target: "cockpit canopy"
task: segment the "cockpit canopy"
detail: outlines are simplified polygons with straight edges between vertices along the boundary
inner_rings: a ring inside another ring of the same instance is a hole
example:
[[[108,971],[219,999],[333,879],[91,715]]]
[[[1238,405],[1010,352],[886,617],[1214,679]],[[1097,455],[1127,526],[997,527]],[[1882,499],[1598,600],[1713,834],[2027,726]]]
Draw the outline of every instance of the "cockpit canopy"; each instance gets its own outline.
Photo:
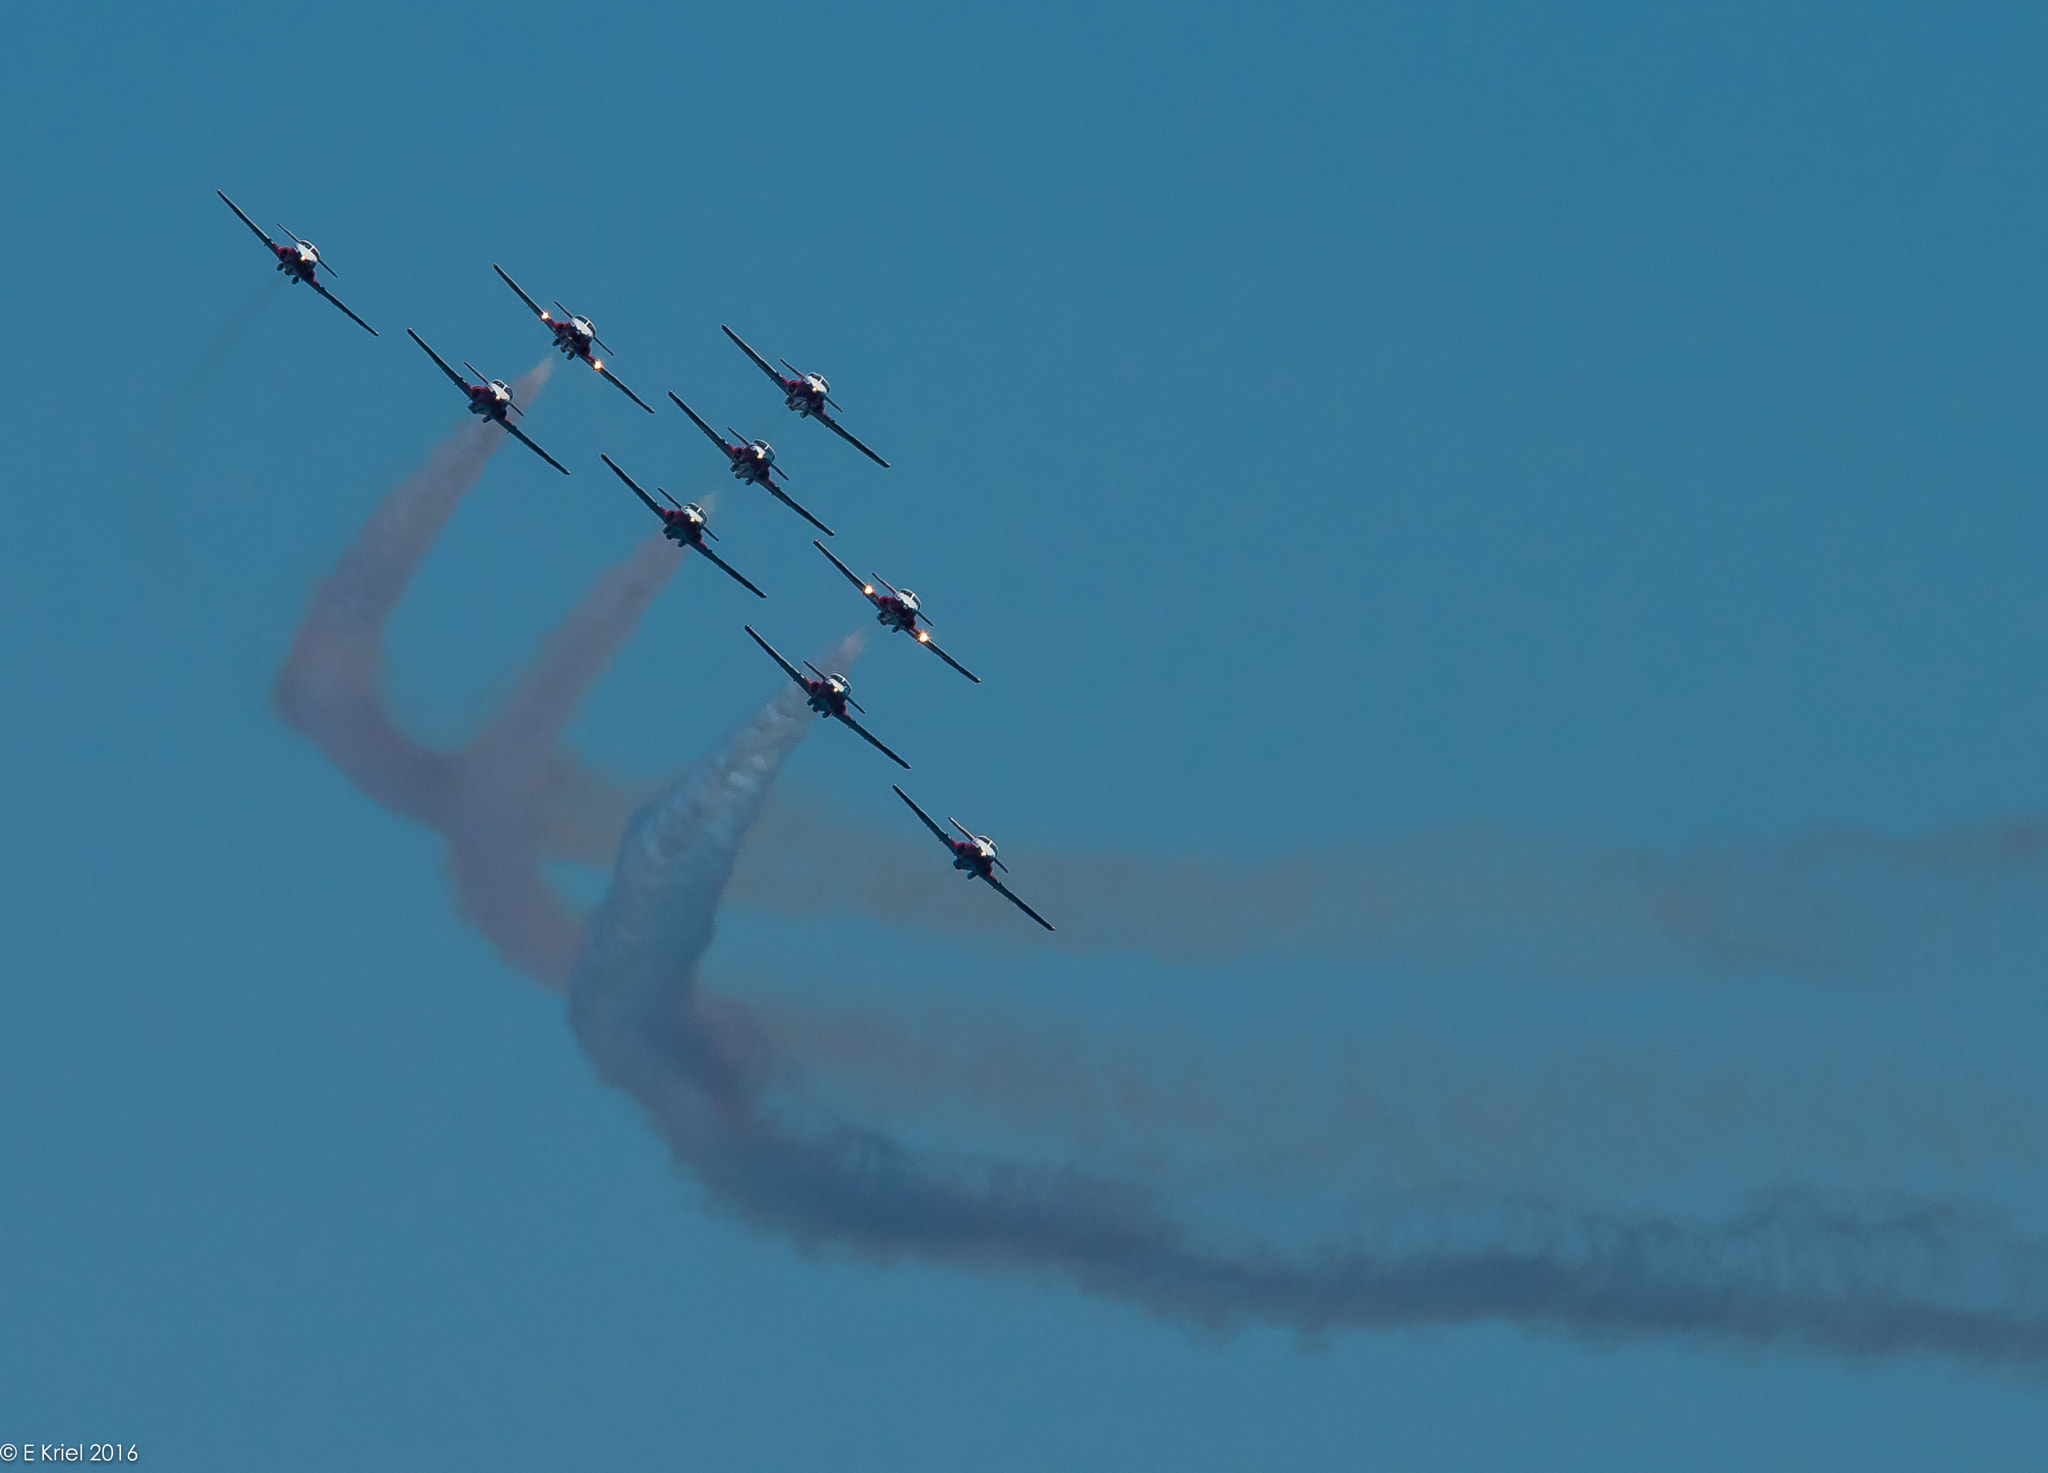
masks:
[[[904,608],[914,611],[920,608],[918,596],[908,588],[898,589],[897,595]]]
[[[766,462],[773,462],[775,456],[773,448],[766,440],[757,439],[751,442],[751,448],[760,453],[760,458]]]
[[[829,381],[822,375],[814,373],[807,375],[807,381],[812,390],[821,396],[829,395]]]

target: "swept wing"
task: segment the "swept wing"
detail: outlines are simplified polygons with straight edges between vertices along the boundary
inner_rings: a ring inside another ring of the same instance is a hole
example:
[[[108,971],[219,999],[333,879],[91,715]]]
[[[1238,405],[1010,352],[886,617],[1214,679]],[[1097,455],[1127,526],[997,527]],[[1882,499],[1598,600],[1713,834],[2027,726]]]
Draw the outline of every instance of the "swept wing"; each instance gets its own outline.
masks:
[[[525,444],[549,464],[565,475],[569,474],[568,470],[550,455],[524,432],[507,419],[502,419],[497,421],[511,434]]]
[[[789,676],[797,684],[808,692],[811,684],[783,657],[756,632],[749,626],[743,626],[745,630],[776,662]]]
[[[450,380],[458,386],[467,395],[471,387],[470,383],[454,370],[443,360],[438,355],[416,332],[408,327],[408,333],[418,345],[422,347]]]
[[[693,544],[697,552],[724,571],[732,578],[757,596],[765,599],[766,594],[701,542]]]
[[[881,467],[888,468],[890,464],[855,437],[835,420],[821,410],[813,411],[813,416],[835,433],[866,455]]]
[[[548,321],[548,314],[529,296],[518,285],[501,267],[494,263],[492,268],[515,292],[534,314],[544,322]]]
[[[309,277],[306,282],[324,298],[328,300],[352,320],[376,337],[379,333],[350,309],[317,280]]]
[[[669,396],[700,430],[730,458],[736,448],[728,443],[671,390]]]
[[[221,191],[217,190],[217,194],[242,221],[253,232],[274,252],[278,249],[274,240],[263,231]]]
[[[666,521],[662,507],[657,503],[625,472],[606,454],[601,451],[601,458],[614,472],[649,508]]]
[[[834,717],[853,730],[881,752],[906,770],[910,769],[910,764],[875,737],[849,715],[837,712]]]
[[[836,535],[832,530],[786,494],[780,487],[768,482],[764,486],[770,493],[794,510],[808,522],[828,536]]]
[[[776,370],[743,340],[728,327],[722,324],[721,329],[752,361],[780,387],[787,390],[788,384]]]
[[[870,590],[870,586],[833,554],[820,542],[814,539],[813,543],[854,586],[872,603],[877,602],[876,597]]]
[[[904,801],[926,826],[948,849],[949,854],[957,854],[958,850],[955,841],[898,786],[892,785],[892,790]]]
[[[1026,914],[1051,933],[1056,928],[1046,920],[1006,886],[991,875],[983,875],[983,879]]]
[[[637,404],[649,413],[654,413],[653,409],[618,378],[607,368],[601,365],[593,364],[599,374],[618,388]]]
[[[929,649],[951,667],[975,683],[981,683],[979,678],[948,654],[933,641],[925,631],[918,631],[916,637],[919,643]]]

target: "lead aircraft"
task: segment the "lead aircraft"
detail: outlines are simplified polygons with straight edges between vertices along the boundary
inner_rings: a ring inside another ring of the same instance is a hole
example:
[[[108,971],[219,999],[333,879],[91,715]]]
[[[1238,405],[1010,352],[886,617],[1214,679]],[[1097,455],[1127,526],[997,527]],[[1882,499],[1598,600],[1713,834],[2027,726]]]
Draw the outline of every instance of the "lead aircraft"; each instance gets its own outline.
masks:
[[[976,836],[949,816],[948,822],[963,836],[958,840],[953,839],[898,786],[892,785],[894,791],[953,855],[953,867],[986,882],[1049,932],[1057,929],[994,876],[994,869],[1008,870],[997,857],[997,845],[986,836]]]
[[[850,699],[850,681],[842,674],[828,675],[806,662],[816,679],[806,678],[748,625],[746,631],[806,693],[807,703],[813,711],[841,722],[906,770],[911,766],[846,713],[848,706],[865,714],[864,709]]]
[[[677,543],[694,549],[758,597],[766,598],[764,593],[705,545],[705,538],[718,539],[709,530],[707,516],[698,504],[679,504],[661,488],[656,489],[671,504],[666,507],[659,504],[607,455],[601,452],[601,458],[614,472],[664,523],[664,536]]]
[[[503,269],[494,263],[493,269],[551,331],[555,345],[566,357],[586,362],[600,375],[612,383],[648,413],[653,414],[654,410],[590,353],[593,345],[608,354],[612,351],[596,336],[592,320],[570,313],[558,300],[553,304],[562,317],[556,317],[540,307]]]
[[[889,463],[855,437],[825,412],[825,405],[840,408],[829,396],[829,382],[821,375],[798,370],[786,360],[780,360],[794,377],[784,378],[758,353],[727,326],[721,325],[722,330],[784,393],[786,407],[804,417],[814,418],[859,450],[880,466],[888,468]]]
[[[280,224],[277,228],[293,240],[292,247],[281,246],[261,229],[222,192],[217,190],[219,196],[276,257],[276,269],[284,273],[293,283],[303,282],[334,305],[352,320],[376,337],[376,330],[335,297],[317,278],[316,270],[325,265],[331,274],[333,269],[324,259],[316,246],[297,237]]]
[[[508,413],[524,413],[514,401],[510,386],[499,379],[484,380],[473,366],[465,362],[464,367],[479,381],[473,382],[456,373],[413,329],[407,328],[408,333],[453,383],[463,390],[469,399],[468,411],[497,423],[563,474],[568,475],[569,471],[509,420]]]

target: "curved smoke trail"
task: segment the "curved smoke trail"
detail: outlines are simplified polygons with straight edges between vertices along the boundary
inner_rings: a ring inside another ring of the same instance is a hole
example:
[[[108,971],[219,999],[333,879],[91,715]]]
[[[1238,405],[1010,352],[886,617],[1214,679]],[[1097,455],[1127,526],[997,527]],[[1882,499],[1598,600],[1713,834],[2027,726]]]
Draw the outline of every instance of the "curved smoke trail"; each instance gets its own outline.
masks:
[[[1109,1175],[966,1153],[913,1150],[890,1135],[817,1109],[796,1111],[769,1088],[786,1067],[769,1028],[741,1005],[700,994],[697,968],[712,939],[716,913],[782,763],[814,718],[789,691],[632,817],[609,890],[588,926],[546,888],[539,866],[555,853],[591,854],[618,828],[627,791],[578,765],[559,740],[576,702],[628,636],[678,558],[656,537],[602,578],[489,729],[461,752],[432,752],[406,737],[381,703],[382,628],[424,552],[505,436],[468,427],[383,503],[317,597],[276,685],[277,708],[378,802],[449,836],[450,866],[468,916],[510,962],[569,992],[570,1023],[601,1074],[639,1099],[674,1150],[720,1203],[762,1229],[877,1260],[909,1257],[976,1270],[1046,1272],[1160,1315],[1221,1328],[1263,1323],[1317,1330],[1503,1320],[1604,1336],[1666,1334],[1809,1346],[1846,1355],[1935,1350],[1981,1360],[2036,1362],[2048,1357],[2048,1249],[1992,1217],[1938,1202],[1837,1203],[1785,1194],[1713,1225],[1513,1202],[1456,1213],[1401,1211],[1314,1249],[1205,1239],[1156,1192]],[[1102,926],[1098,945],[1138,944],[1171,913],[1138,886],[1089,900],[1106,914],[1129,903],[1141,918],[1135,927]],[[1285,941],[1302,922],[1291,901],[1254,899],[1246,946]],[[1888,857],[1899,866],[1979,863],[1983,837]],[[783,852],[816,840],[784,810]],[[818,899],[800,883],[768,901],[800,910]],[[2034,858],[2024,835],[2004,848],[2016,864]],[[821,879],[830,898],[866,882]],[[1216,894],[1243,879],[1218,872]],[[547,365],[520,386],[531,396]]]
[[[812,719],[794,694],[781,697],[634,816],[570,989],[571,1026],[606,1079],[639,1099],[676,1154],[721,1202],[758,1227],[879,1260],[908,1257],[973,1269],[1060,1272],[1081,1289],[1220,1330],[1264,1322],[1310,1331],[1505,1320],[1602,1336],[1679,1334],[1861,1354],[1938,1350],[1985,1361],[2048,1359],[2048,1247],[2017,1236],[1996,1219],[1932,1202],[1899,1201],[1872,1211],[1785,1195],[1712,1227],[1519,1205],[1418,1235],[1413,1220],[1305,1253],[1264,1244],[1227,1248],[1198,1241],[1152,1192],[1112,1178],[967,1154],[914,1151],[878,1131],[824,1116],[792,1121],[767,1103],[768,1047],[739,1004],[708,1005],[697,989],[699,963],[712,940],[717,905],[774,777]]]
[[[403,732],[386,707],[381,690],[384,628],[424,556],[493,457],[511,438],[493,425],[467,424],[431,453],[425,465],[385,497],[313,599],[274,687],[273,705],[288,722],[309,736],[350,780],[389,811],[443,833],[450,840],[449,870],[465,912],[508,963],[559,989],[566,981],[583,938],[583,921],[543,878],[540,865],[555,853],[564,811],[577,811],[586,774],[558,742],[578,702],[633,631],[653,598],[679,565],[678,551],[658,536],[645,539],[628,560],[607,570],[546,647],[505,708],[465,749],[450,753],[426,748]],[[548,358],[515,383],[515,397],[530,405],[553,372]]]

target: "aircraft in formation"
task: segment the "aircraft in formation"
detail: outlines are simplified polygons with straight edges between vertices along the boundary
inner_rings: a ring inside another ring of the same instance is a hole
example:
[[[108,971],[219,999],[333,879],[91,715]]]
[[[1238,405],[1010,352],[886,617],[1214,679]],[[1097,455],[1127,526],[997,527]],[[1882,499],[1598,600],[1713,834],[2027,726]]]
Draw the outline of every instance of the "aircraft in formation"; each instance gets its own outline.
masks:
[[[736,443],[726,441],[671,390],[669,396],[711,441],[727,456],[732,474],[741,481],[759,486],[782,501],[827,536],[835,535],[832,530],[792,499],[773,479],[777,471],[774,448],[765,440]],[[738,432],[728,427],[728,432],[738,438]]]
[[[477,381],[473,382],[456,373],[416,332],[408,327],[407,332],[453,383],[468,396],[470,412],[495,422],[526,445],[564,475],[569,471],[509,420],[509,413],[524,413],[514,401],[512,390],[504,380],[486,379],[466,361],[464,366]]]
[[[333,270],[313,244],[298,237],[280,224],[277,228],[293,240],[291,247],[280,246],[222,192],[217,190],[219,197],[275,255],[277,269],[295,283],[304,282],[371,334],[377,336],[376,330],[333,295],[316,277],[317,269],[324,265],[331,274]]]
[[[817,713],[839,720],[907,771],[911,765],[847,714],[849,706],[865,715],[865,710],[850,698],[851,682],[842,674],[827,675],[806,661],[806,666],[816,678],[807,678],[748,625],[745,630],[797,685],[805,690],[808,704]]]
[[[898,786],[892,785],[893,790],[953,855],[953,866],[971,877],[982,879],[1048,931],[1057,929],[993,875],[998,867],[1008,874],[1008,867],[999,861],[997,845],[986,836],[976,836],[949,816],[948,822],[963,835],[959,840],[953,839]]]
[[[655,411],[590,353],[593,345],[608,354],[612,351],[598,339],[590,319],[570,313],[558,300],[553,306],[564,315],[558,318],[543,309],[500,267],[493,262],[493,269],[551,331],[555,346],[569,358],[584,361],[651,415]]]
[[[886,627],[909,634],[920,644],[930,649],[947,664],[977,684],[981,680],[933,642],[928,631],[917,626],[920,620],[927,624],[931,622],[923,613],[917,595],[909,589],[898,590],[877,575],[872,583],[863,581],[818,540],[812,542],[850,582],[854,584],[878,611],[878,621]],[[887,592],[878,594],[876,584]]]
[[[829,396],[829,382],[821,375],[800,371],[785,360],[781,360],[795,377],[785,379],[765,359],[728,327],[722,324],[721,329],[784,393],[786,407],[799,413],[800,417],[813,417],[885,469],[890,464],[859,440],[825,412],[825,405],[840,408]]]
[[[766,598],[766,594],[705,545],[705,539],[718,540],[708,527],[708,518],[699,504],[679,504],[661,488],[656,488],[671,504],[667,507],[660,505],[606,454],[601,452],[601,458],[612,470],[664,523],[664,537],[694,549],[758,597]]]
[[[844,674],[827,674],[806,660],[807,677],[748,625],[745,631],[804,693],[808,708],[846,726],[904,770],[911,765],[872,734],[848,712],[866,712],[851,697],[851,683]],[[665,538],[699,553],[758,598],[766,594],[709,547],[716,537],[700,504],[681,503],[658,486],[659,502],[605,453],[602,461],[661,520]],[[819,540],[812,543],[868,599],[883,627],[906,633],[972,682],[981,680],[933,641],[917,594],[878,578],[863,581]],[[507,382],[485,378],[466,362],[467,378],[453,369],[413,328],[406,331],[450,381],[464,392],[470,412],[496,423],[564,475],[570,471],[511,421],[524,413]],[[793,377],[785,377],[727,326],[724,334],[780,387],[788,409],[817,420],[883,468],[889,464],[826,413],[839,408],[824,377],[780,361]],[[590,321],[554,302],[555,314],[543,309],[495,262],[493,269],[551,333],[556,349],[587,364],[650,414],[655,412],[591,351],[610,353]],[[775,478],[781,470],[767,440],[727,441],[671,390],[668,396],[723,453],[735,478],[765,489],[829,538],[834,532],[786,494]],[[941,827],[897,786],[893,790],[947,848],[955,868],[984,881],[1049,932],[1055,928],[996,877],[996,870],[1007,872],[991,839],[973,834],[949,816],[958,840]],[[374,336],[377,331],[333,295],[317,276],[321,268],[333,271],[315,245],[278,226],[293,244],[282,247],[221,191],[216,193],[276,257],[276,268],[294,283],[304,282]]]

